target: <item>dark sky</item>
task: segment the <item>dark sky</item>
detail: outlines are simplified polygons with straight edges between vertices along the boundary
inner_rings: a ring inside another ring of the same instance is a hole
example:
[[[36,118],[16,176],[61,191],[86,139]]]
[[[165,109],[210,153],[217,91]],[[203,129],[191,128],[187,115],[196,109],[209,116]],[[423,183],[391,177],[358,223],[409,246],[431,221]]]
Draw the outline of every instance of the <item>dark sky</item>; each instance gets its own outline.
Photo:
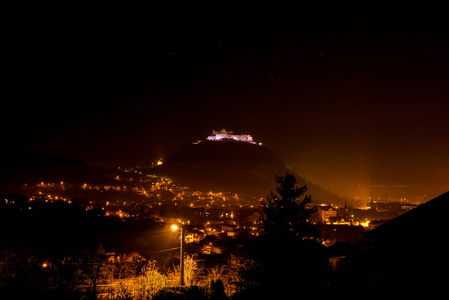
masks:
[[[303,10],[280,13],[267,9],[262,13],[216,6],[205,12],[191,7],[174,11],[168,8],[152,8],[139,13],[131,12],[60,13],[57,17],[36,15],[24,22],[11,23],[6,47],[9,51],[4,57],[8,65],[8,92],[4,92],[6,106],[2,114],[2,137],[8,147],[36,150],[51,154],[79,158],[95,164],[110,165],[126,162],[153,161],[159,157],[165,157],[189,143],[206,137],[214,129],[226,128],[238,133],[248,133],[278,155],[299,174],[330,189],[339,184],[399,184],[420,185],[429,190],[449,190],[449,94],[448,23],[445,17],[434,14],[361,13],[338,10],[332,13],[309,13]]]

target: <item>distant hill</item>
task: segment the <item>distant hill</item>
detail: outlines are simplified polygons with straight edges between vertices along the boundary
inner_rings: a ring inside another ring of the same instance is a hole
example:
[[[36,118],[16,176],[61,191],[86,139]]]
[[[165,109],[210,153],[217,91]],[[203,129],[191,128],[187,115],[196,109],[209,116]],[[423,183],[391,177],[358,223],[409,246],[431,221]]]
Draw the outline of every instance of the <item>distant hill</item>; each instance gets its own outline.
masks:
[[[167,158],[163,165],[158,167],[159,171],[171,177],[181,184],[187,185],[197,189],[230,192],[251,196],[264,197],[271,191],[275,189],[275,176],[284,174],[288,172],[292,173],[277,156],[264,146],[241,142],[229,141],[203,141],[199,143],[190,144]],[[312,195],[313,200],[336,203],[345,203],[343,199],[322,189],[317,186],[307,182],[309,190],[307,193]],[[304,185],[307,181],[295,174],[299,185]]]
[[[94,183],[103,183],[107,181],[106,173],[104,169],[100,167],[93,166],[84,161],[70,158],[53,156],[38,152],[30,151],[19,151],[15,152],[4,153],[0,161],[0,191],[12,186],[21,185],[25,183],[30,183],[39,181],[54,182],[64,181],[72,183],[81,183],[85,182]]]

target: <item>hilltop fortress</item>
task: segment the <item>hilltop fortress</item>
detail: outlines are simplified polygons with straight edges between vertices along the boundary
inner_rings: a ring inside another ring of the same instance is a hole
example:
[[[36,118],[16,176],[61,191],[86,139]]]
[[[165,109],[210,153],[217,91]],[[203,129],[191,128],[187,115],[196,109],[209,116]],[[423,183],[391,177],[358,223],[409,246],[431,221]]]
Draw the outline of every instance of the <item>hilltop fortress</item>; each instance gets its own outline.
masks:
[[[207,140],[212,141],[235,141],[244,142],[252,144],[256,144],[251,135],[240,134],[240,135],[232,133],[234,132],[232,131],[226,131],[226,129],[221,129],[223,130],[217,131],[213,130],[213,132],[209,137],[208,135]]]

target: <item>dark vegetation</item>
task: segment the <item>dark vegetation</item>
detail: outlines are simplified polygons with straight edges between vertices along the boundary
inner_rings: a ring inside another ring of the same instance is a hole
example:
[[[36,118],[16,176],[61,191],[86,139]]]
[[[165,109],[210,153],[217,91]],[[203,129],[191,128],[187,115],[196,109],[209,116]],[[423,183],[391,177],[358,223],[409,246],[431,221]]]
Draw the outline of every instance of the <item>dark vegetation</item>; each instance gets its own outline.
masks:
[[[262,204],[264,215],[261,221],[260,236],[247,245],[248,266],[242,269],[243,280],[240,293],[236,297],[240,299],[261,299],[288,298],[299,293],[303,295],[311,295],[313,291],[327,292],[330,273],[325,248],[320,242],[320,234],[317,226],[310,223],[310,219],[315,210],[307,207],[312,197],[304,195],[307,190],[306,186],[296,187],[296,178],[288,173],[284,176],[276,177],[277,188],[275,193],[271,192]]]

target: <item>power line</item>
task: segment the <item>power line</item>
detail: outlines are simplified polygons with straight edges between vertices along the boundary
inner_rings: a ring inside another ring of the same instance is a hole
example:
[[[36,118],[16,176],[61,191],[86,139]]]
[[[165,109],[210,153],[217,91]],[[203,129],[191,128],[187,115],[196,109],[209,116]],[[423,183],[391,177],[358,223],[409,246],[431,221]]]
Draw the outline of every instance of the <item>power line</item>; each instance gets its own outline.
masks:
[[[164,232],[160,232],[145,234],[141,235],[125,236],[118,237],[114,237],[114,239],[128,239],[142,237],[151,236],[161,234],[172,233],[172,231],[162,231]]]
[[[147,252],[140,252],[143,254],[147,254],[145,255],[152,254],[166,252],[180,249],[180,247],[173,247],[175,248],[171,248],[162,250]]]

